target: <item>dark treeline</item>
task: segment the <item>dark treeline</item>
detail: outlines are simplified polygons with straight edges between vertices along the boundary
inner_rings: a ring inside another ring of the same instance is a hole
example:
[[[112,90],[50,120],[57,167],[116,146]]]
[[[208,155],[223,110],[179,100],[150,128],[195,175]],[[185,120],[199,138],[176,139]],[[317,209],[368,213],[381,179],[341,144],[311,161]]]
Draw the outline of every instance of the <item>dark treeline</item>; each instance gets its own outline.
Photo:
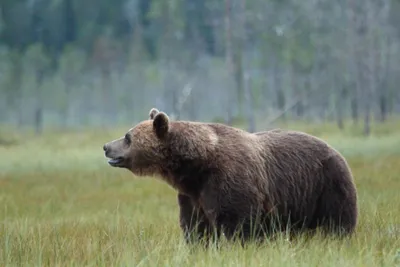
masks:
[[[39,134],[45,126],[64,127],[111,125],[122,123],[133,123],[146,117],[149,109],[154,106],[167,112],[177,119],[206,120],[222,120],[230,124],[237,120],[247,120],[250,130],[264,126],[275,119],[305,119],[314,121],[335,120],[340,128],[344,128],[344,121],[350,119],[355,123],[363,123],[365,135],[369,133],[372,120],[386,121],[387,117],[400,112],[400,35],[400,2],[396,0],[308,0],[302,1],[286,0],[87,0],[0,0],[0,122],[20,126],[33,126]]]

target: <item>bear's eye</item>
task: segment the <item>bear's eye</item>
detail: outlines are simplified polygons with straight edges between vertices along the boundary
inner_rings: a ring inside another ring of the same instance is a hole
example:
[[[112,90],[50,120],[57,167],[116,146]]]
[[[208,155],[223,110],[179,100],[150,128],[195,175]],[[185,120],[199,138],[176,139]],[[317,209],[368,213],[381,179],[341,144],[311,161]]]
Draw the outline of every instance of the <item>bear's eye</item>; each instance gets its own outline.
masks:
[[[131,141],[130,136],[131,135],[127,134],[125,136],[125,142],[128,144],[130,144]]]

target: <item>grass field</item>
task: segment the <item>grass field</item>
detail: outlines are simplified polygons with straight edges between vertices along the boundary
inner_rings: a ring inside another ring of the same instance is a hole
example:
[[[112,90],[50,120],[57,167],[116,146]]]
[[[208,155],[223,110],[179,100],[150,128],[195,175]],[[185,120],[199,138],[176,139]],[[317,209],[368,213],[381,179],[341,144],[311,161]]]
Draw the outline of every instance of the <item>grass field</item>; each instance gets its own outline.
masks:
[[[400,266],[400,123],[389,122],[384,125],[374,125],[373,136],[366,138],[359,136],[359,128],[349,128],[341,134],[331,125],[312,126],[293,124],[289,128],[303,130],[321,137],[326,140],[345,155],[353,171],[358,188],[360,213],[356,236],[349,240],[341,241],[316,237],[307,241],[301,238],[289,243],[284,236],[274,241],[267,241],[260,247],[251,245],[245,248],[235,244],[226,244],[219,250],[212,248],[206,250],[198,248],[192,250],[184,244],[178,223],[178,209],[175,192],[160,180],[133,177],[128,171],[109,167],[103,155],[102,144],[123,135],[128,127],[107,132],[99,130],[81,133],[51,132],[37,138],[27,131],[17,133],[4,129],[0,131],[0,139],[15,141],[14,145],[0,145],[0,266],[272,266],[341,266]]]

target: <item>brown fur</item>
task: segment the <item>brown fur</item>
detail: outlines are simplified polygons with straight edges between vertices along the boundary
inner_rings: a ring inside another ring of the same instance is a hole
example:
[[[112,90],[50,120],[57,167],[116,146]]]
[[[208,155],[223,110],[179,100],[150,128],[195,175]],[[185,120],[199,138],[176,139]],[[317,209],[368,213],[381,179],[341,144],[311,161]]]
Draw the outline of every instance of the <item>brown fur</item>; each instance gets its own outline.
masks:
[[[178,201],[180,208],[180,224],[188,241],[190,234],[206,238],[211,231],[215,231],[218,235],[223,232],[227,238],[232,238],[237,230],[242,240],[248,240],[252,234],[259,236],[263,233],[269,233],[273,230],[286,230],[289,224],[292,231],[313,230],[319,226],[329,233],[352,234],[357,224],[357,193],[350,170],[344,158],[335,150],[318,138],[299,132],[279,130],[251,133],[221,124],[180,121],[170,121],[166,114],[152,108],[149,119],[138,124],[127,133],[127,138],[118,139],[105,145],[106,156],[114,159],[120,157],[119,162],[110,164],[116,167],[126,168],[136,175],[157,175],[178,191]]]

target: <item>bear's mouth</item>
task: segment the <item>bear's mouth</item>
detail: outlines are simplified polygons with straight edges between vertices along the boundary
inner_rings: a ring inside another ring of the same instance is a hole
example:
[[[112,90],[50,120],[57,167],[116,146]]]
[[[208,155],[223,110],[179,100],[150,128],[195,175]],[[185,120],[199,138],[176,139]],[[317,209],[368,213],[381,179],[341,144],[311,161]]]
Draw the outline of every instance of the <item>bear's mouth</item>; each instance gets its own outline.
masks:
[[[112,158],[108,160],[109,165],[114,166],[112,167],[117,167],[122,166],[120,165],[124,162],[124,158],[122,157],[115,157],[117,158]]]

